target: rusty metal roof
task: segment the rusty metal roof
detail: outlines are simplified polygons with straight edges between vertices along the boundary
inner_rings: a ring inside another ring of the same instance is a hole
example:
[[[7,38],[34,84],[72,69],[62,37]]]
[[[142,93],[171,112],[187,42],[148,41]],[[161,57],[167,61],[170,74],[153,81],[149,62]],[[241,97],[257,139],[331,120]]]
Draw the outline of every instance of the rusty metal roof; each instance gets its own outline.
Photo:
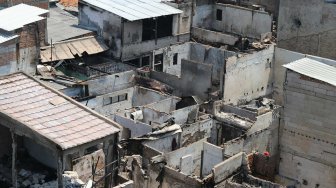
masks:
[[[90,55],[99,53],[108,50],[108,48],[104,43],[93,36],[89,36],[91,37],[86,37],[77,39],[64,41],[53,44],[51,45],[53,46],[42,47],[40,52],[41,62],[46,62],[62,60],[70,59],[74,59],[77,54],[80,58],[84,52],[85,52]]]
[[[12,121],[18,122],[23,129],[28,130],[41,137],[41,136],[50,142],[56,144],[63,150],[69,149],[107,137],[119,132],[118,124],[103,117],[68,97],[55,90],[51,89],[23,73],[16,73],[9,75],[0,77],[0,114],[5,118],[1,118],[0,122],[8,119]]]

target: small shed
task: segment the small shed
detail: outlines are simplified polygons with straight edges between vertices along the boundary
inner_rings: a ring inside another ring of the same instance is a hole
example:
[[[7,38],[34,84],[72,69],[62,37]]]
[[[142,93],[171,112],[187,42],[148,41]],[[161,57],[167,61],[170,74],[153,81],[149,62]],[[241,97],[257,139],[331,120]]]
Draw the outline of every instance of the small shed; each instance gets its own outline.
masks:
[[[106,165],[111,163],[117,159],[116,145],[118,141],[118,133],[120,130],[120,125],[102,116],[90,109],[57,91],[43,84],[31,77],[23,73],[16,73],[0,77],[0,128],[6,127],[9,136],[13,142],[6,145],[12,146],[12,174],[13,186],[16,187],[17,176],[16,161],[17,144],[16,139],[18,136],[28,138],[38,144],[51,151],[56,157],[58,183],[58,187],[63,187],[62,182],[62,175],[65,170],[71,170],[71,164],[73,153],[79,153],[79,156],[83,156],[85,150],[99,144],[103,144],[103,149],[105,156],[105,174],[113,174],[112,169],[116,168],[116,163],[107,168]],[[41,152],[37,155],[45,156],[50,154]],[[2,146],[3,142],[0,142],[0,150]],[[3,130],[1,136],[4,136]]]

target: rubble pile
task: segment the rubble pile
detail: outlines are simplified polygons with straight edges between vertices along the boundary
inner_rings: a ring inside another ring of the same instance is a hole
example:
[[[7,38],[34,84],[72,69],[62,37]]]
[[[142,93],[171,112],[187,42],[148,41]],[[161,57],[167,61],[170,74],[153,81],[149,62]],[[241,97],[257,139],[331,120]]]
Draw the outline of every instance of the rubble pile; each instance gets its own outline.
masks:
[[[32,172],[28,170],[22,169],[21,169],[18,174],[18,187],[37,188],[53,188],[57,187],[57,180],[50,181],[46,182],[46,180],[47,174],[35,173]],[[65,188],[81,188],[85,183],[79,179],[77,172],[71,171],[65,171],[62,177],[63,177],[63,184]]]

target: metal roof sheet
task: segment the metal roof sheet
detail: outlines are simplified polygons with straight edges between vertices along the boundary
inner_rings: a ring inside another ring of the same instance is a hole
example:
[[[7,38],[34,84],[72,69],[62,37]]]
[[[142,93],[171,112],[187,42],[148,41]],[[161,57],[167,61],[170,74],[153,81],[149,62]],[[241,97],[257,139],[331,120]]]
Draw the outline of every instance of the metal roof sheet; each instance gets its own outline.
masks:
[[[40,52],[41,62],[47,62],[60,60],[73,59],[74,59],[76,54],[81,57],[84,52],[85,52],[90,55],[92,54],[96,54],[107,50],[108,48],[104,43],[93,36],[89,36],[91,37],[87,37],[71,40],[59,42],[52,45],[52,50],[50,46],[46,47],[42,47]]]
[[[80,28],[78,26],[78,18],[74,16],[66,11],[63,10],[58,7],[52,7],[48,10],[50,11],[49,16],[47,19],[48,41],[50,43],[52,42],[50,41],[57,42],[72,39],[77,37],[80,36],[93,34],[95,32],[86,29]]]
[[[50,88],[23,73],[15,73],[10,75],[0,77],[0,113],[10,120],[14,120],[18,122],[18,126],[23,126],[21,129],[28,130],[37,136],[41,136],[50,142],[59,146],[64,150],[72,148],[113,135],[119,131],[118,125],[114,122],[103,117],[84,106],[57,91]],[[0,121],[5,120],[1,118]],[[18,127],[12,127],[15,129]]]
[[[309,58],[303,58],[296,61],[290,63],[283,66],[291,70],[304,75],[330,84],[336,86],[336,68],[332,66],[323,63]]]
[[[4,9],[0,11],[0,28],[7,31],[12,31],[19,28],[23,27],[24,25],[45,19],[45,18],[38,16],[49,12],[50,11],[36,7],[24,4],[20,4],[15,6],[14,6]]]
[[[9,34],[1,33],[0,31],[0,44],[1,44],[10,40],[14,39],[18,37],[18,35]]]
[[[82,1],[97,7],[105,10],[131,21],[157,17],[162,16],[182,13],[182,11],[166,4],[158,0],[82,0]]]

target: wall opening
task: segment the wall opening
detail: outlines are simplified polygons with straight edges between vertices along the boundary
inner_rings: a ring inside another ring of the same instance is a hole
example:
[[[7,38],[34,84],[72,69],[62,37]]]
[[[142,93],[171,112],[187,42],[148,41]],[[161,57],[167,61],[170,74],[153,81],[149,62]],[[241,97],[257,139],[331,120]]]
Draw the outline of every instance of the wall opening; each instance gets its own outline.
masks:
[[[154,70],[160,72],[164,71],[163,70],[163,62],[162,64],[163,60],[163,54],[157,54],[156,56],[155,54],[154,63]]]
[[[148,66],[150,65],[150,56],[144,56],[146,57],[142,57],[142,60],[141,67]]]
[[[177,65],[178,61],[178,53],[175,53],[173,57],[173,65]]]
[[[218,21],[222,21],[222,10],[221,9],[217,9],[216,14],[216,20]]]
[[[139,68],[140,66],[140,58],[136,58],[138,59],[133,59],[123,62],[125,63]]]
[[[162,16],[155,19],[149,18],[151,19],[144,19],[142,23],[143,23],[142,40],[143,41],[153,40],[159,38],[167,37],[168,36],[172,36],[173,16],[171,15],[167,16]]]

